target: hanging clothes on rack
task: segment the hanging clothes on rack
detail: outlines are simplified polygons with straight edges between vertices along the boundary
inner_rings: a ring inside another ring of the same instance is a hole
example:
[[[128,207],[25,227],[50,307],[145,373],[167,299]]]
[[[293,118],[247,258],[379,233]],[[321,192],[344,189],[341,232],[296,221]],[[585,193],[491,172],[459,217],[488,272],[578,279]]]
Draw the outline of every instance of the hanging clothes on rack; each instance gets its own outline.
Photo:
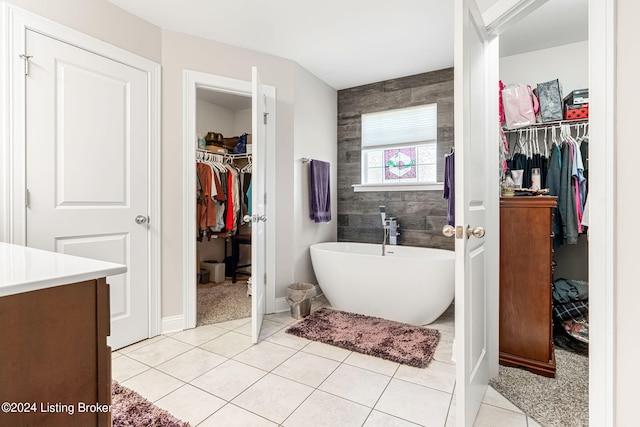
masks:
[[[543,154],[540,149],[539,144],[538,129],[523,129],[517,131],[517,139],[513,145],[512,153],[511,157],[507,157],[507,166],[511,171],[516,188],[541,190],[540,189],[546,188],[546,179],[548,159],[546,152]],[[509,134],[514,136],[514,133]]]
[[[203,150],[198,150],[196,159],[197,163],[197,177],[198,189],[197,196],[198,240],[202,241],[205,236],[209,240],[213,237],[228,237],[237,233],[244,210],[241,205],[244,195],[240,181],[240,169],[232,164],[238,156],[227,155],[223,156],[207,152]],[[250,155],[242,155],[242,158],[250,158]]]
[[[586,135],[586,128],[584,137],[573,138],[569,127],[565,125],[561,130],[559,141],[555,137],[555,129],[553,135],[552,152],[547,175],[547,182],[550,194],[558,197],[558,205],[553,218],[554,246],[558,247],[563,244],[578,244],[578,234],[585,232],[582,226],[582,218],[587,197],[587,180],[583,173],[584,169],[582,158],[582,149],[580,143]]]
[[[501,131],[506,135],[508,146],[500,151],[506,153],[507,166],[512,172],[512,178],[524,188],[533,188],[548,189],[548,194],[558,197],[557,206],[554,210],[553,222],[554,246],[558,247],[562,244],[577,244],[579,233],[584,233],[582,222],[588,190],[588,122],[570,123],[565,122],[548,125],[537,124],[528,128]]]
[[[240,214],[241,224],[245,223],[243,222],[244,215],[251,215],[250,206],[250,193],[252,170],[252,166],[251,157],[249,157],[247,165],[240,169],[240,185],[242,196],[241,212]]]

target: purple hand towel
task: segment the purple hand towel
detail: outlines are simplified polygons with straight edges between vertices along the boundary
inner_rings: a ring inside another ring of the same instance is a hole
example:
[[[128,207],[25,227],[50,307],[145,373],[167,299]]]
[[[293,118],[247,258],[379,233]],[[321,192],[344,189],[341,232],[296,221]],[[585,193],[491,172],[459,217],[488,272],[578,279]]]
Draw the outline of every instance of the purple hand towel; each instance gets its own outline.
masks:
[[[310,216],[316,223],[325,222],[329,222],[331,219],[330,184],[330,163],[316,160],[311,160],[310,165]]]

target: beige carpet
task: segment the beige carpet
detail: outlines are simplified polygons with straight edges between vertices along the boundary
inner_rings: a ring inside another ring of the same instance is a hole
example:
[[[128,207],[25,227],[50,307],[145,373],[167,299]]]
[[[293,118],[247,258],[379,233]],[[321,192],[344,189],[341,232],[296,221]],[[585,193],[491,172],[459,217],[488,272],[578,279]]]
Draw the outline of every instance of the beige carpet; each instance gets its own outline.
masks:
[[[238,278],[235,284],[231,283],[230,279],[222,283],[217,284],[211,283],[203,285],[199,283],[197,291],[197,326],[212,324],[249,317],[251,316],[251,297],[247,295],[247,283],[245,278]]]
[[[555,352],[557,364],[556,378],[548,378],[534,374],[522,369],[500,366],[498,378],[491,379],[490,384],[501,394],[544,427],[583,427],[588,426],[588,392],[589,388],[588,379],[588,357],[564,350],[556,348]]]

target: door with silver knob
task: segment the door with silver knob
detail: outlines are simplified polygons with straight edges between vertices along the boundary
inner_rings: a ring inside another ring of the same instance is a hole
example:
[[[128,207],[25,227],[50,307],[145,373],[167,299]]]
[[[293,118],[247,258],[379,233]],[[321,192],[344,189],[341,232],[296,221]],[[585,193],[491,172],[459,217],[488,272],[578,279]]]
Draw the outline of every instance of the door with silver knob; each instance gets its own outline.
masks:
[[[15,99],[21,106],[21,125],[26,131],[20,152],[24,153],[24,172],[20,174],[30,192],[30,205],[18,215],[27,222],[15,236],[31,247],[127,265],[127,272],[108,277],[109,287],[110,333],[108,344],[115,350],[155,335],[160,326],[158,308],[152,295],[159,293],[158,282],[151,277],[159,270],[150,246],[159,233],[148,221],[154,205],[153,172],[149,167],[156,144],[149,119],[153,112],[153,77],[157,65],[147,61],[141,62],[129,55],[107,53],[102,47],[86,49],[28,28],[22,28],[12,41],[29,49],[20,52],[31,56],[29,77],[21,83],[29,89],[16,92]],[[91,135],[91,144],[87,144],[87,129],[100,130]],[[82,46],[89,47],[96,42],[83,39]],[[99,158],[94,147],[99,147]]]
[[[443,235],[446,237],[454,237],[454,235],[456,239],[460,239],[463,235],[462,227],[460,226],[455,227],[447,224],[443,228]]]
[[[451,225],[448,224],[444,226],[442,232],[445,237],[453,237],[455,234],[455,227]]]
[[[485,233],[485,229],[482,227],[475,227],[472,229],[468,224],[467,229],[467,238],[469,238],[472,236],[477,237],[475,238],[480,238],[484,237]]]
[[[462,238],[465,234],[463,234],[463,228],[460,226],[455,227],[450,225],[445,225],[442,232],[444,236],[449,237],[454,237],[454,236],[458,239]],[[473,236],[477,238],[482,238],[485,234],[485,229],[482,227],[478,227],[472,228],[468,225],[466,229],[466,238]]]
[[[266,312],[267,276],[267,234],[266,219],[267,205],[266,184],[267,180],[266,157],[267,152],[266,147],[276,141],[268,141],[266,137],[267,126],[271,126],[272,117],[266,108],[267,101],[258,74],[257,69],[253,66],[252,73],[252,136],[253,140],[251,193],[252,205],[250,218],[251,224],[251,256],[252,318],[251,327],[252,343],[258,343],[263,319]]]
[[[454,80],[455,202],[456,237],[455,250],[456,384],[456,425],[472,427],[490,379],[498,374],[498,300],[499,232],[499,210],[498,175],[495,171],[498,157],[499,130],[492,113],[498,108],[494,87],[498,77],[498,38],[489,35],[478,7],[479,0],[454,0],[455,53],[454,66],[456,75]],[[483,228],[490,232],[483,239]]]
[[[136,215],[135,222],[138,224],[145,224],[149,222],[149,218],[147,216],[139,215],[137,217]]]

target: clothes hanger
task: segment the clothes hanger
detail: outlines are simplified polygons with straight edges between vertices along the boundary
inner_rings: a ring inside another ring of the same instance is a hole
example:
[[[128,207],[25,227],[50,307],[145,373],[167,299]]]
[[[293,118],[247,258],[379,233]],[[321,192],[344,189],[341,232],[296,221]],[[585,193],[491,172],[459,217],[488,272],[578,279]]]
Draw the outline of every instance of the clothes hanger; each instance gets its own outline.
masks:
[[[548,157],[548,129],[546,126],[544,129],[544,139],[545,157]]]
[[[535,139],[537,134],[537,130],[534,128],[530,128],[529,131],[529,139],[528,137],[529,143],[529,152],[528,157],[532,158],[536,153],[535,150],[535,145],[534,147]]]
[[[518,135],[517,144],[515,148],[520,148],[519,152],[522,153],[525,151],[523,137],[523,131],[521,128],[518,132]],[[514,156],[516,153],[514,148],[514,150]]]
[[[539,137],[539,131],[540,130],[536,129],[533,135],[533,144],[534,151],[534,155],[538,155],[540,154]]]
[[[250,156],[247,157],[248,162],[241,170],[242,173],[251,173],[252,167],[252,157]]]

